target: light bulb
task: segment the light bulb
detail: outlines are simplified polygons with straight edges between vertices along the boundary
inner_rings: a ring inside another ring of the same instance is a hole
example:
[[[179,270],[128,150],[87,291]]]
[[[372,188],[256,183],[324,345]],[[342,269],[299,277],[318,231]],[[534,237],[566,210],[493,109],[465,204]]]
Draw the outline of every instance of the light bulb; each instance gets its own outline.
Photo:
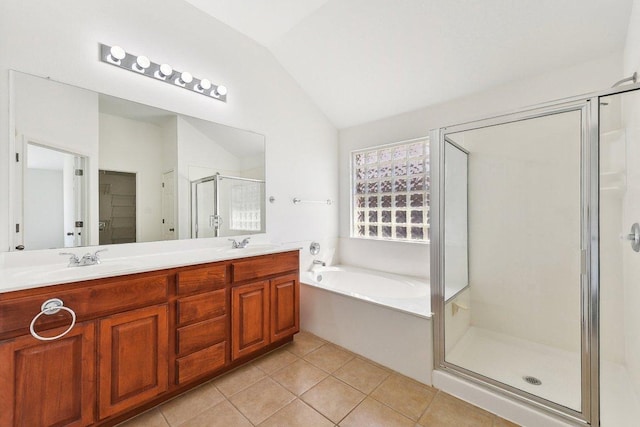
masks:
[[[157,76],[164,79],[172,75],[173,73],[173,69],[170,65],[165,63],[166,64],[161,64],[158,71]]]
[[[211,82],[207,79],[202,79],[198,85],[197,84],[197,89],[200,91],[204,91],[209,90],[212,86]]]
[[[213,90],[211,94],[216,97],[225,96],[227,93],[227,89],[225,86],[221,85],[220,85],[215,89]]]
[[[137,70],[140,71],[145,72],[143,71],[150,67],[151,63],[148,57],[144,56],[138,56],[134,65]]]
[[[114,62],[119,62],[126,57],[126,53],[124,49],[119,46],[112,46],[110,49],[110,56],[109,54],[110,59]]]
[[[178,83],[182,85],[188,84],[192,82],[193,81],[193,77],[190,73],[185,71],[186,72],[182,72],[178,80]]]

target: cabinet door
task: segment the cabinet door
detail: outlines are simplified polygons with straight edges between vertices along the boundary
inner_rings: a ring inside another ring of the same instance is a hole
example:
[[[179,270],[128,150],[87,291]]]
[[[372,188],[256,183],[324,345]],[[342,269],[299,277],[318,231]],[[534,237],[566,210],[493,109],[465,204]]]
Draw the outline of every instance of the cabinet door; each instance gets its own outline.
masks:
[[[168,340],[167,305],[159,305],[115,315],[99,320],[99,351],[100,355],[98,376],[99,388],[98,406],[100,419],[134,407],[150,399],[167,390],[168,386]]]
[[[299,332],[299,282],[297,274],[292,274],[271,280],[271,341],[273,342],[292,335]]]
[[[0,426],[4,427],[23,426],[27,427],[52,426],[85,426],[93,423],[95,395],[95,326],[93,322],[79,323],[65,336],[53,341],[38,341],[30,335],[19,337],[0,343]],[[63,331],[66,327],[46,332],[46,336],[52,336]]]
[[[234,360],[251,353],[269,344],[270,340],[269,330],[269,306],[270,302],[269,295],[269,281],[262,281],[232,288],[232,359]]]

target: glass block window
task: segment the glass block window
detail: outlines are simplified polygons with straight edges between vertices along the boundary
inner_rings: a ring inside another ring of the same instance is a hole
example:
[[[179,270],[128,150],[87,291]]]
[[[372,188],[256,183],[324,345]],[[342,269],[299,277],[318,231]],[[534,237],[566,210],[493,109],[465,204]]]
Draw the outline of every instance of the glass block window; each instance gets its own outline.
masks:
[[[241,231],[260,231],[262,226],[261,223],[261,201],[263,197],[262,186],[263,184],[259,182],[252,182],[248,181],[244,182],[240,181],[231,187],[230,226],[230,230]]]
[[[427,138],[423,138],[404,142],[355,151],[351,153],[352,207],[352,236],[359,238],[429,242],[429,192],[430,188],[429,167],[429,147]]]

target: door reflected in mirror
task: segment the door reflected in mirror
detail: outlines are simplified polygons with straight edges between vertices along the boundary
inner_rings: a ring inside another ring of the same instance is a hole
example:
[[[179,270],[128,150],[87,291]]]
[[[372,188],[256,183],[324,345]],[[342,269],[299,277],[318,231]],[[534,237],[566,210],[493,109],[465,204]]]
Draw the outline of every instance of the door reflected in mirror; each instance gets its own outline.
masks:
[[[86,205],[86,177],[84,173],[86,161],[85,157],[38,144],[32,141],[27,143],[23,150],[23,168],[18,171],[23,180],[23,207],[24,211],[23,230],[24,246],[30,249],[44,249],[81,246],[85,243],[84,229]]]
[[[99,245],[119,243],[136,243],[136,173],[99,170]]]

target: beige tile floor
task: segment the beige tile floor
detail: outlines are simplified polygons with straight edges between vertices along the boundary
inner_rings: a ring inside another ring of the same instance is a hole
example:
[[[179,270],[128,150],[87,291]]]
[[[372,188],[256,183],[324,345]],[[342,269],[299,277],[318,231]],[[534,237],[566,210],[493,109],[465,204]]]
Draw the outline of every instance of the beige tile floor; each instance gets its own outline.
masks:
[[[348,427],[399,426],[418,427],[463,426],[511,427],[516,425],[431,387],[421,384],[306,332],[296,334],[293,342],[124,423],[119,427],[218,427],[277,427],[330,427],[335,426]]]

